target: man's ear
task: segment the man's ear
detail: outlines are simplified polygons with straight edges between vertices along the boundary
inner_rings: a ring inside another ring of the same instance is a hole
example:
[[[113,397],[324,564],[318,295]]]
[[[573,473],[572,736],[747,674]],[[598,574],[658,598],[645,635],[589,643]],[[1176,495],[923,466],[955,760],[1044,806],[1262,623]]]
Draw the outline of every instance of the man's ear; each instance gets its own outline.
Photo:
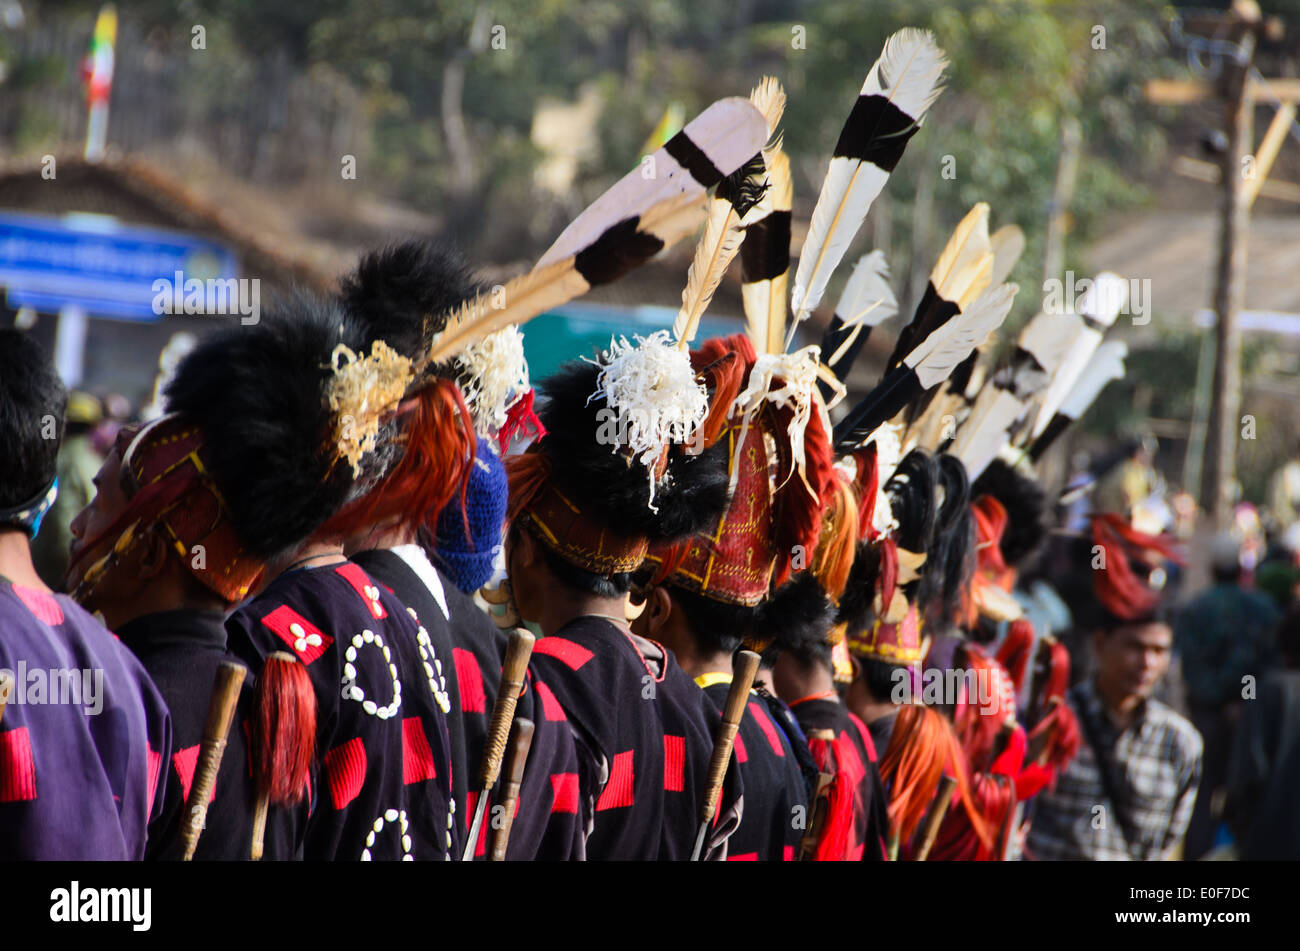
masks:
[[[138,571],[141,579],[152,579],[157,577],[165,570],[169,554],[170,545],[156,524],[143,538],[138,559]]]
[[[664,587],[659,584],[649,589],[646,606],[644,613],[647,618],[650,633],[654,634],[666,627],[672,614],[673,608],[672,598]]]

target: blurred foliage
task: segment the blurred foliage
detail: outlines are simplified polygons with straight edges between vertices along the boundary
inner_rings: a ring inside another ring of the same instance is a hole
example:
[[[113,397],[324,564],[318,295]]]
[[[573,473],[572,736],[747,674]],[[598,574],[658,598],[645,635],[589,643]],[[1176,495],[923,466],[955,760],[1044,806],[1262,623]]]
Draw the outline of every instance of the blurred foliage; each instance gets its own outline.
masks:
[[[1167,43],[1168,5],[1156,0],[647,0],[235,0],[120,0],[118,12],[140,28],[162,54],[184,54],[195,23],[207,30],[207,54],[180,76],[175,94],[194,119],[236,114],[242,90],[262,88],[262,78],[287,68],[337,81],[356,91],[366,120],[353,151],[365,157],[367,187],[435,214],[482,260],[522,259],[537,253],[566,219],[638,160],[638,150],[668,104],[678,101],[689,117],[718,96],[744,95],[766,73],[779,77],[790,96],[783,127],[794,170],[797,208],[809,212],[840,126],[886,36],[904,25],[931,29],[951,60],[947,88],[887,186],[892,224],[889,255],[899,289],[908,274],[923,274],[956,223],[976,200],[991,203],[993,228],[1013,221],[1024,229],[1029,246],[1011,277],[1023,286],[1004,343],[1039,306],[1044,232],[1056,176],[1062,119],[1077,118],[1084,138],[1069,215],[1065,266],[1082,274],[1077,256],[1116,214],[1149,200],[1143,183],[1164,174],[1164,129],[1180,119],[1178,110],[1145,104],[1141,85],[1152,76],[1187,76],[1185,54]],[[1184,331],[1130,357],[1129,381],[1146,380],[1151,392],[1135,402],[1134,382],[1111,388],[1088,420],[1090,430],[1118,432],[1136,424],[1135,409],[1165,419],[1189,419],[1199,342]],[[595,155],[581,167],[572,195],[547,201],[531,184],[540,154],[530,135],[540,102],[573,103],[590,83],[602,100]],[[0,57],[8,67],[0,92],[50,80],[52,69],[74,78],[77,65],[8,59],[6,34],[0,29]],[[23,0],[30,20],[65,18],[90,26],[99,0]],[[1265,11],[1286,18],[1291,58],[1300,32],[1300,0],[1261,0]],[[459,114],[473,161],[473,185],[467,189],[447,128]],[[40,114],[23,114],[10,145],[47,135]],[[913,224],[925,225],[929,236],[911,262]],[[460,96],[447,96],[449,76],[464,78]],[[942,177],[945,156],[951,156],[955,177]],[[867,250],[870,226],[854,247]],[[268,173],[294,174],[282,163]]]

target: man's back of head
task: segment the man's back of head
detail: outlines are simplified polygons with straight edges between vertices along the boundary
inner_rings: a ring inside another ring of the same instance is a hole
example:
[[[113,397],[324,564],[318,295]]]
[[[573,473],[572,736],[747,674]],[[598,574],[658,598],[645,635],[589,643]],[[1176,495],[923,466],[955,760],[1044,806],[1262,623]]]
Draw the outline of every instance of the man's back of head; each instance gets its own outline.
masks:
[[[64,430],[64,414],[68,396],[48,357],[39,344],[23,332],[11,329],[0,329],[0,443],[5,449],[0,455],[0,510],[7,513],[39,498],[49,487],[55,476],[58,452]]]

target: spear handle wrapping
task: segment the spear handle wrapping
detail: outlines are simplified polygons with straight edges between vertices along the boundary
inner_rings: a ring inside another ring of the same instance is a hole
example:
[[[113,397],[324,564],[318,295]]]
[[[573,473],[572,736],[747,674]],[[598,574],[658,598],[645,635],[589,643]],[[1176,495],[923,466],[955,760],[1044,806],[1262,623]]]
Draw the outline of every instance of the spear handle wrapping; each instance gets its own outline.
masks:
[[[706,823],[712,820],[731,756],[735,737],[742,719],[760,659],[759,654],[743,649],[737,655],[733,665],[733,678],[715,738],[714,746],[708,772],[704,801],[701,805],[700,819]]]
[[[503,809],[500,828],[494,826],[488,851],[489,861],[504,861],[515,810],[519,797],[525,766],[535,730],[533,721],[520,717],[515,721],[503,767],[503,776],[499,804]]]
[[[494,704],[482,761],[479,772],[479,786],[485,796],[495,783],[498,777],[518,699],[525,677],[535,640],[532,634],[517,627],[510,635],[502,669],[498,692]]]
[[[221,664],[216,673],[195,774],[188,799],[188,819],[182,826],[183,861],[192,860],[205,821],[209,798],[214,788],[242,684],[248,670],[241,665],[227,661]]]

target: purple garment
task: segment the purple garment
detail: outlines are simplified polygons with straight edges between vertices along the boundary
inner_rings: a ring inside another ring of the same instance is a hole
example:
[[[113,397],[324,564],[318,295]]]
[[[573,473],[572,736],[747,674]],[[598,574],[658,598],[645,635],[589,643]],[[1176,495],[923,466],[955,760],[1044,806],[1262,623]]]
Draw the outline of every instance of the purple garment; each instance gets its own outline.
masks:
[[[14,688],[0,722],[0,860],[138,860],[144,857],[148,823],[160,814],[167,777],[161,763],[171,754],[171,720],[163,700],[142,666],[116,638],[68,597],[15,585],[0,577],[0,668],[13,674]]]
[[[318,701],[317,750],[311,778],[314,807],[307,825],[304,856],[308,860],[441,860],[455,855],[459,838],[451,811],[451,753],[446,713],[450,708],[446,680],[451,659],[440,657],[426,631],[391,592],[376,583],[359,565],[346,561],[337,565],[292,571],[278,576],[260,595],[233,613],[227,622],[230,650],[258,669],[271,651],[289,651],[305,664]]]

